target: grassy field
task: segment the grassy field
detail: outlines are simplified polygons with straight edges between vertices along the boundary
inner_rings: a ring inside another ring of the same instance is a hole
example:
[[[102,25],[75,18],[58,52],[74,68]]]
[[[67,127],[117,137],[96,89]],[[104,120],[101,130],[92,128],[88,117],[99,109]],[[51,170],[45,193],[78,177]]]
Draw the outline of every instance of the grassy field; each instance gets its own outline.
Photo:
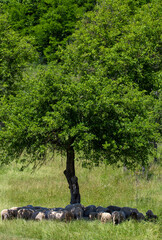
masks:
[[[85,206],[93,204],[93,205],[106,207],[109,205],[125,206],[134,207],[145,214],[148,209],[151,209],[159,218],[157,222],[144,222],[127,221],[117,226],[113,226],[111,223],[103,224],[99,221],[87,221],[83,220],[73,221],[69,223],[50,221],[35,222],[22,220],[0,221],[0,240],[37,239],[68,240],[107,240],[151,240],[160,239],[160,227],[162,211],[161,168],[160,164],[153,164],[148,173],[147,178],[138,172],[137,174],[127,171],[123,171],[123,168],[117,168],[110,166],[102,166],[91,169],[82,168],[78,161],[76,163],[76,174],[79,179],[81,198],[81,203]],[[22,172],[16,164],[12,164],[12,166],[4,167],[0,169],[0,210],[6,208],[10,208],[14,206],[22,206],[30,204],[36,206],[49,207],[64,207],[69,204],[70,195],[67,183],[63,173],[65,166],[65,161],[60,159],[60,157],[56,157],[55,159],[33,173],[29,167]]]

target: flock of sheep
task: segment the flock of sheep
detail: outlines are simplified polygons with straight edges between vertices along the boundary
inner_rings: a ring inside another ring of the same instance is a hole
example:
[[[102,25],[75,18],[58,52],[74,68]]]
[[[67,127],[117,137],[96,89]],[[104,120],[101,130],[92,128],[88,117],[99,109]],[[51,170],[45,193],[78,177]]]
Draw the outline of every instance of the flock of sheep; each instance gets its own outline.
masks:
[[[68,222],[76,219],[77,220],[84,219],[89,220],[93,220],[97,219],[101,221],[102,223],[111,222],[116,225],[126,220],[133,219],[138,221],[145,220],[153,219],[157,219],[157,216],[153,214],[154,213],[150,210],[147,211],[145,216],[136,209],[134,208],[125,207],[121,208],[117,206],[109,206],[106,208],[100,206],[98,207],[92,205],[85,207],[78,203],[76,204],[68,205],[64,208],[45,208],[37,206],[28,205],[23,207],[15,207],[8,209],[6,209],[2,210],[1,215],[2,220],[8,220],[18,218],[18,219],[33,220],[38,220],[40,221],[44,219],[49,220],[58,220]]]

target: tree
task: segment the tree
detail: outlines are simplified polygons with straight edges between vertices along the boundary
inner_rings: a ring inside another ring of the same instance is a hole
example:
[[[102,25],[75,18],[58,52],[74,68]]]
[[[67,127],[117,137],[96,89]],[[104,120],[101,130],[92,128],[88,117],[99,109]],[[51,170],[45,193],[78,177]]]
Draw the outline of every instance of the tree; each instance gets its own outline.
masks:
[[[4,99],[0,111],[3,121],[5,125],[0,132],[0,139],[1,153],[0,162],[5,164],[15,159],[24,158],[29,155],[32,163],[43,163],[48,155],[48,151],[55,149],[66,153],[66,168],[64,172],[68,182],[71,194],[71,203],[80,202],[80,197],[78,181],[75,172],[75,153],[77,152],[85,158],[98,164],[102,161],[109,164],[123,164],[131,168],[135,168],[139,165],[146,165],[148,161],[148,156],[152,151],[153,147],[150,143],[158,138],[158,125],[155,121],[154,111],[158,112],[159,106],[150,91],[158,86],[157,70],[155,65],[159,68],[159,55],[154,57],[154,53],[158,53],[159,29],[156,17],[158,13],[152,9],[156,6],[151,5],[151,10],[154,14],[152,20],[156,27],[148,36],[142,29],[139,36],[139,25],[134,24],[141,15],[130,7],[128,0],[122,1],[104,1],[99,5],[94,13],[89,13],[79,25],[79,28],[72,37],[72,42],[65,51],[59,52],[62,61],[59,65],[55,63],[40,69],[33,75],[25,78],[16,96],[12,96],[8,99]],[[138,10],[143,12],[145,21],[141,21],[144,30],[147,25],[147,18],[144,10]],[[146,44],[142,53],[141,38]],[[148,79],[148,85],[143,84],[142,79]],[[135,73],[139,73],[140,68],[141,72],[136,79]],[[154,78],[154,82],[150,79],[149,74]],[[142,68],[136,62],[143,63]],[[145,63],[150,67],[144,68]],[[144,8],[148,10],[147,6],[143,5]],[[148,17],[151,15],[146,11]],[[157,42],[152,42],[153,38]],[[131,39],[131,48],[129,45]]]
[[[132,86],[123,85],[120,81],[112,81],[106,82],[92,78],[82,83],[63,75],[60,69],[52,67],[49,69],[41,70],[38,75],[27,79],[23,89],[15,96],[10,97],[9,101],[3,102],[3,106],[0,113],[6,126],[0,132],[1,158],[1,163],[7,163],[22,156],[24,161],[25,155],[30,156],[32,162],[42,164],[47,157],[49,149],[53,150],[64,151],[67,157],[66,164],[66,168],[64,173],[67,179],[71,193],[71,203],[80,202],[80,195],[79,191],[78,180],[75,174],[75,153],[84,154],[85,158],[97,162],[102,161],[112,164],[122,162],[130,168],[134,168],[139,164],[145,165],[147,161],[147,157],[151,150],[149,141],[155,138],[156,134],[156,126],[152,112],[153,99]]]

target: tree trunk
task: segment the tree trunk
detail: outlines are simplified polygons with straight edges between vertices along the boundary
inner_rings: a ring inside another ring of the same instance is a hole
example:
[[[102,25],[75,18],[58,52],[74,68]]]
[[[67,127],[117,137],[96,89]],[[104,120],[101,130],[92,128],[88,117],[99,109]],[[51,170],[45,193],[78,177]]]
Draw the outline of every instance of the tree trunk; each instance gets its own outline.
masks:
[[[155,154],[154,161],[156,164],[157,160],[157,144],[154,140],[154,144]]]
[[[70,204],[80,203],[80,195],[79,190],[78,179],[75,175],[75,166],[74,162],[75,156],[73,145],[72,147],[71,143],[70,143],[67,148],[67,153],[66,170],[65,169],[64,173],[68,182],[71,195],[71,199]]]

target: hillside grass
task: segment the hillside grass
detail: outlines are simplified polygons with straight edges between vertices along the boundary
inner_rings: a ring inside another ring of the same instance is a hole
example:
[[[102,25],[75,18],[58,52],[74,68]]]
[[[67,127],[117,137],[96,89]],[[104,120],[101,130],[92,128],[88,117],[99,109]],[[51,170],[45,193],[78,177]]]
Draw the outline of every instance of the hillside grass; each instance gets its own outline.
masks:
[[[141,212],[145,214],[149,208],[159,217],[157,222],[144,222],[127,221],[117,226],[113,226],[111,223],[103,224],[99,221],[89,221],[81,220],[68,223],[53,221],[47,221],[37,222],[21,220],[3,221],[0,220],[0,240],[37,239],[68,240],[98,240],[102,239],[129,240],[151,240],[160,239],[160,229],[162,217],[162,202],[161,179],[162,168],[159,163],[153,164],[147,173],[143,175],[141,171],[134,173],[127,170],[125,171],[121,168],[103,165],[90,169],[82,168],[80,163],[76,161],[76,175],[78,176],[81,196],[81,203],[85,206],[93,204],[93,205],[106,207],[111,205],[135,207]],[[39,206],[52,208],[55,207],[64,207],[69,204],[70,198],[70,194],[66,180],[63,171],[65,168],[65,160],[57,156],[54,160],[49,162],[38,170],[32,173],[31,167],[26,168],[23,172],[19,170],[19,165],[14,163],[10,166],[5,166],[0,169],[0,210],[17,206],[24,206],[30,204],[34,206]]]

